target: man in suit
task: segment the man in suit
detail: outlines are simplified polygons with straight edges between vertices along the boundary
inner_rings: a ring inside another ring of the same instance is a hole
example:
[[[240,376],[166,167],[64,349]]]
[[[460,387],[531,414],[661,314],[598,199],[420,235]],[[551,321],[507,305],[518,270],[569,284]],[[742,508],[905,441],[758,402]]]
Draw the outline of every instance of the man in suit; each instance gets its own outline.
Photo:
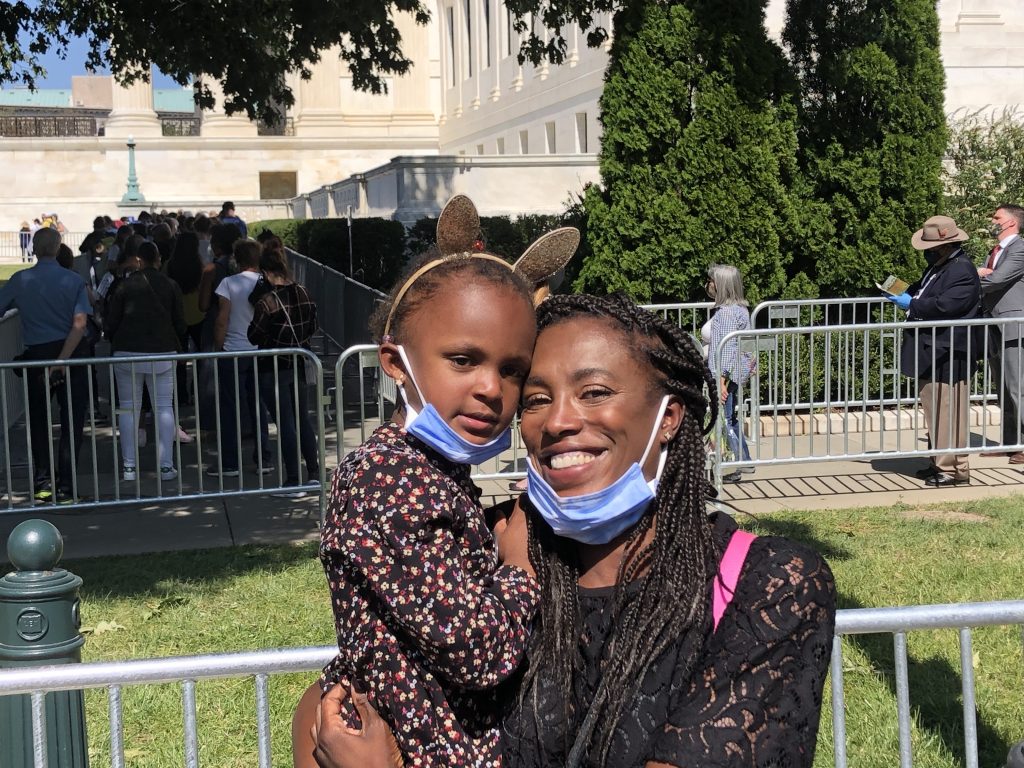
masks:
[[[968,438],[968,381],[975,371],[981,350],[970,328],[947,326],[928,328],[909,328],[904,331],[900,363],[901,373],[917,380],[919,398],[923,409],[931,449],[936,450],[952,450],[966,447]],[[927,267],[922,276],[901,295],[887,297],[908,312],[907,320],[913,322],[971,320],[981,316],[979,275],[960,245],[969,237],[950,217],[933,216],[912,236],[911,245],[924,253]],[[968,454],[943,453],[932,457],[930,465],[916,474],[929,486],[938,488],[970,483]]]
[[[991,217],[991,235],[999,240],[978,272],[981,282],[982,298],[985,316],[993,318],[1024,317],[1024,242],[1019,235],[1024,223],[1024,207],[1005,203],[999,206]],[[993,381],[1000,390],[1001,417],[1003,446],[1014,446],[1024,443],[1024,434],[1021,423],[1021,399],[1024,358],[1021,353],[1022,323],[1015,322],[988,328],[989,359]],[[1024,464],[1024,451],[1006,450],[982,455],[1008,456],[1011,464]]]

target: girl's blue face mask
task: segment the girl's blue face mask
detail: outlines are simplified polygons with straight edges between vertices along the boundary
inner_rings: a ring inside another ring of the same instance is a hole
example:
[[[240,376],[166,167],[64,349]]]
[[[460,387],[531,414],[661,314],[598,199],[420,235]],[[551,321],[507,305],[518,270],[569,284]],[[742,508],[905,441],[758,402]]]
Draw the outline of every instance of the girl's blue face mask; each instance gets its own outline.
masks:
[[[669,401],[667,394],[661,402],[650,438],[643,455],[638,462],[634,462],[620,478],[604,489],[580,496],[562,497],[546,482],[531,461],[527,462],[527,495],[533,505],[556,534],[585,544],[598,545],[607,543],[636,524],[656,497],[657,487],[667,459],[667,449],[662,449],[655,478],[648,482],[644,477],[642,468],[655,442],[661,422]]]
[[[398,352],[405,366],[406,371],[423,407],[422,411],[417,411],[411,404],[402,384],[397,384],[405,404],[406,415],[404,429],[454,463],[477,465],[499,455],[511,446],[511,427],[507,427],[502,433],[485,444],[479,445],[471,442],[460,435],[447,423],[432,404],[427,403],[415,379],[409,360],[402,345],[397,345]]]

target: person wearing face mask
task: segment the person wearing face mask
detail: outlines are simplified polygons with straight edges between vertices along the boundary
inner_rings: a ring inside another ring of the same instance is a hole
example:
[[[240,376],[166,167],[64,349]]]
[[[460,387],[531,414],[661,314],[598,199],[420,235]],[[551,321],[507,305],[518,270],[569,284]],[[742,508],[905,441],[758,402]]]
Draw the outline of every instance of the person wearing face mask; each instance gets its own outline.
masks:
[[[971,327],[934,327],[904,329],[900,355],[901,372],[917,381],[918,394],[924,414],[931,449],[947,451],[966,447],[969,435],[968,414],[968,381],[974,374],[983,351],[983,339]],[[907,320],[913,322],[969,320],[981,317],[981,288],[978,273],[960,245],[969,238],[951,217],[932,216],[911,237],[911,246],[924,252],[927,266],[920,278],[901,295],[887,297],[907,312]],[[968,454],[944,453],[931,457],[929,466],[916,473],[928,486],[939,488],[970,483]]]
[[[985,316],[995,318],[1024,317],[1024,242],[1019,235],[1024,222],[1024,207],[1004,203],[991,216],[990,235],[997,240],[984,265],[977,270],[981,281],[982,300]],[[1009,323],[988,329],[989,360],[993,380],[1000,392],[1002,443],[1005,447],[1023,444],[1021,391],[1022,387],[1021,352],[1021,340],[1024,334],[1020,323]],[[1005,449],[981,455],[1009,457],[1009,464],[1024,464],[1024,451]]]
[[[808,768],[813,764],[823,688],[834,630],[836,589],[829,567],[816,552],[782,537],[746,534],[724,513],[707,514],[703,438],[716,422],[719,388],[690,334],[621,296],[560,295],[538,307],[538,339],[523,395],[520,430],[529,455],[529,487],[499,538],[499,556],[517,540],[517,520],[525,520],[529,557],[543,593],[527,657],[511,687],[485,692],[502,719],[502,768],[677,768],[767,765]],[[388,733],[363,694],[353,694],[362,727],[348,730],[335,715],[345,693],[332,690],[312,723],[316,762],[322,768],[376,768],[390,765]]]

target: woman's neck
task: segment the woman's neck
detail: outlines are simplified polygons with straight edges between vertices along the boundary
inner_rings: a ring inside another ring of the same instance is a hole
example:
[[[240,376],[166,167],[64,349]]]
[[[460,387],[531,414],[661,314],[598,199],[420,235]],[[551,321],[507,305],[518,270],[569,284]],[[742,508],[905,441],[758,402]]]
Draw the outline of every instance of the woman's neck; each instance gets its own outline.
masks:
[[[279,275],[271,272],[267,272],[266,276],[268,280],[272,285],[281,286],[289,284],[291,281],[282,275]]]
[[[628,544],[631,531],[627,531],[607,544],[597,545],[578,544],[577,549],[580,566],[579,586],[585,588],[599,588],[617,585],[621,565]],[[654,524],[644,533],[641,548],[647,546],[654,538]]]

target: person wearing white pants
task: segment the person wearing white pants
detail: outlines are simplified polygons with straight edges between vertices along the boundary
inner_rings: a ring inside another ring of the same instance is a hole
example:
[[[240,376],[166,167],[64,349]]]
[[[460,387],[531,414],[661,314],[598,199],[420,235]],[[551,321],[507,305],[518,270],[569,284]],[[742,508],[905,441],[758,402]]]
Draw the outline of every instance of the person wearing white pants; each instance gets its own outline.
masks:
[[[175,479],[178,473],[174,466],[172,448],[177,429],[173,407],[174,361],[136,362],[131,358],[147,355],[174,353],[179,352],[179,340],[186,329],[180,287],[160,272],[160,255],[154,243],[144,242],[139,247],[138,254],[143,268],[128,275],[122,280],[109,298],[105,319],[105,329],[112,342],[114,356],[125,360],[114,365],[120,407],[119,424],[122,453],[122,478],[126,481],[138,480],[138,446],[143,383],[149,390],[156,417],[157,456],[160,480],[167,481]]]
[[[120,434],[124,481],[137,480],[138,452],[137,440],[141,426],[141,410],[144,384],[148,389],[154,406],[158,464],[161,480],[168,481],[177,477],[173,459],[173,442],[176,432],[176,425],[173,406],[174,366],[173,361],[151,362],[131,362],[131,358],[141,356],[148,353],[115,352],[115,357],[127,358],[125,362],[114,363],[114,371],[119,400],[118,426]]]

